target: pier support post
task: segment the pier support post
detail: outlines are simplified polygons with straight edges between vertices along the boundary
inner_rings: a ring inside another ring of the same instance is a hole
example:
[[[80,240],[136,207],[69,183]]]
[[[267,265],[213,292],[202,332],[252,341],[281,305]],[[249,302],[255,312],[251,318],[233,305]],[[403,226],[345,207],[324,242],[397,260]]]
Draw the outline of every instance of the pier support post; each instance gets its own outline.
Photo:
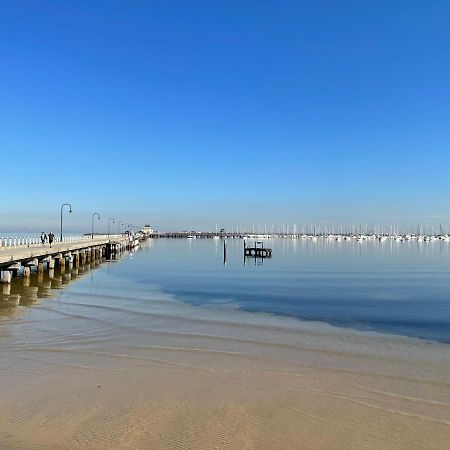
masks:
[[[44,264],[41,260],[38,264],[38,273],[42,273],[44,270]]]
[[[18,273],[21,268],[21,264],[19,263],[15,263],[11,265],[6,269],[11,272],[12,277],[17,277],[18,275]]]
[[[48,263],[48,267],[49,271],[50,269],[54,269],[55,265],[55,259],[51,257],[49,257]]]
[[[65,257],[66,256],[62,255],[59,261],[60,262],[60,266],[61,268],[65,268]]]
[[[26,266],[23,269],[23,277],[25,278],[29,278],[31,273],[31,271],[30,267]]]
[[[0,282],[6,284],[11,283],[12,277],[12,273],[9,271],[1,271],[0,274]]]

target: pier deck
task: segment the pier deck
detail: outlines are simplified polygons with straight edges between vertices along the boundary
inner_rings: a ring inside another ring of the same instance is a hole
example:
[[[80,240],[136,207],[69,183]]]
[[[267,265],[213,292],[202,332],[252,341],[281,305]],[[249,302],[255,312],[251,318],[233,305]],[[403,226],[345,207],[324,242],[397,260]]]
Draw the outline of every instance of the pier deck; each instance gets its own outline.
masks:
[[[58,242],[53,244],[51,248],[50,248],[49,244],[33,246],[24,245],[13,247],[0,247],[0,268],[8,267],[16,262],[31,260],[37,258],[39,259],[44,258],[62,253],[66,253],[89,248],[108,244],[111,241],[121,240],[125,243],[125,238],[108,238],[104,236],[92,239],[81,239],[77,241],[65,242]]]

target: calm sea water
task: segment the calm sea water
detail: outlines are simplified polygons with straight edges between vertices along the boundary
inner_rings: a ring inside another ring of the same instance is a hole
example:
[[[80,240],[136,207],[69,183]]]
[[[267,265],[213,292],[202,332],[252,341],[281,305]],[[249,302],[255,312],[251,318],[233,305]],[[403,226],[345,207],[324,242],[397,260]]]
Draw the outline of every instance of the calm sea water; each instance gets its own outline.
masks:
[[[450,244],[443,242],[426,243],[370,242],[348,242],[277,239],[264,242],[273,249],[273,258],[264,260],[243,257],[243,240],[228,240],[226,263],[224,259],[222,240],[197,240],[161,239],[146,242],[137,252],[123,257],[117,262],[111,262],[70,273],[56,275],[50,279],[47,273],[39,280],[34,274],[29,286],[24,286],[20,278],[0,294],[0,309],[5,319],[13,314],[16,305],[31,307],[37,298],[54,296],[54,290],[69,284],[67,290],[82,293],[82,302],[86,305],[100,304],[119,307],[123,310],[150,312],[150,307],[142,293],[158,291],[170,298],[203,310],[216,311],[229,309],[268,313],[279,316],[287,316],[306,321],[318,321],[341,327],[389,333],[450,343]],[[69,281],[78,278],[77,283]]]

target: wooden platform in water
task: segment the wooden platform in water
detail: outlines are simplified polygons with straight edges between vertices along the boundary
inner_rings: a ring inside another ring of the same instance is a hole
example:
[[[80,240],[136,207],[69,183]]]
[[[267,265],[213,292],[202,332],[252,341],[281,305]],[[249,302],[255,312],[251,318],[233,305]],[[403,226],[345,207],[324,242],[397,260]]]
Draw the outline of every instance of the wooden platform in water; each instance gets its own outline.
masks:
[[[244,243],[244,256],[252,257],[267,258],[271,258],[272,256],[272,249],[270,248],[265,248],[263,242],[256,242],[254,246],[252,247],[247,246],[245,242]]]

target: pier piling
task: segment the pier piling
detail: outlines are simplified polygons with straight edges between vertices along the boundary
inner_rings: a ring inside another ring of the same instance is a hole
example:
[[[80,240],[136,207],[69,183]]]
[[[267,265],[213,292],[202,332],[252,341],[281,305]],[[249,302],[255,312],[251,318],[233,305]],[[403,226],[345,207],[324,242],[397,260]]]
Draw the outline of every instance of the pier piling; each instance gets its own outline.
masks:
[[[0,272],[0,282],[6,284],[11,283],[12,277],[12,272],[8,270],[4,270]]]

